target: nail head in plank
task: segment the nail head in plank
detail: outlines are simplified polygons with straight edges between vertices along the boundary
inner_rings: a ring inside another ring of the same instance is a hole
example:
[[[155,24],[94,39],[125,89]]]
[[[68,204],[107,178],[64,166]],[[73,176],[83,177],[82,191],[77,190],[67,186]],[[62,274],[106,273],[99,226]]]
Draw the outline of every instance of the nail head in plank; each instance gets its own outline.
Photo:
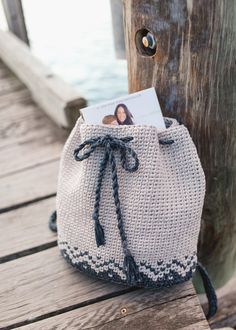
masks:
[[[87,277],[87,276],[73,269],[59,254],[58,246],[35,254],[18,259],[12,261],[1,265],[0,298],[1,307],[0,320],[1,327],[4,327],[21,322],[29,322],[42,315],[50,313],[76,305],[81,304],[91,303],[92,300],[96,300],[105,295],[123,292],[127,287],[106,282]]]
[[[37,330],[42,329],[46,330],[53,329],[95,329],[103,330],[134,329],[138,330],[149,329],[159,329],[163,330],[178,329],[192,329],[205,330],[210,329],[206,320],[191,282],[187,282],[167,289],[157,290],[141,289],[83,307],[36,322],[19,328],[23,330]]]

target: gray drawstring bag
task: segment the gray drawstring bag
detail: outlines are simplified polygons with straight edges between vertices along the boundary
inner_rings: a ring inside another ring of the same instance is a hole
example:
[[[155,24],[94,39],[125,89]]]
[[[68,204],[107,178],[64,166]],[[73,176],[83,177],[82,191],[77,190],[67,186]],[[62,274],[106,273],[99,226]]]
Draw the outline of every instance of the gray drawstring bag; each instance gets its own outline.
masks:
[[[81,271],[98,278],[132,286],[151,288],[168,287],[189,280],[198,267],[209,301],[208,317],[213,316],[217,308],[216,296],[206,271],[197,261],[197,245],[205,192],[205,176],[194,144],[186,127],[178,123],[175,119],[165,118],[166,130],[158,131],[157,127],[145,125],[132,125],[114,126],[86,124],[81,117],[71,133],[63,149],[59,172],[56,208],[50,219],[50,229],[58,231],[58,243],[62,256],[74,267]]]

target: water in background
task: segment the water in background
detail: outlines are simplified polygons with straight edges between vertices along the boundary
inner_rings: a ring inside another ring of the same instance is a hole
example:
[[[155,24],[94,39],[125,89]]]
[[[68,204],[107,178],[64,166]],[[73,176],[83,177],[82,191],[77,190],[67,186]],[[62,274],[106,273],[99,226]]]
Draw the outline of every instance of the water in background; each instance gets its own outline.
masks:
[[[114,51],[111,18],[111,14],[109,0],[101,0],[97,1],[93,0],[49,0],[34,1],[30,0],[23,0],[23,4],[25,17],[28,33],[30,39],[32,52],[46,64],[56,73],[63,77],[66,81],[76,86],[82,95],[92,104],[117,97],[127,94],[127,69],[125,60],[116,60]]]

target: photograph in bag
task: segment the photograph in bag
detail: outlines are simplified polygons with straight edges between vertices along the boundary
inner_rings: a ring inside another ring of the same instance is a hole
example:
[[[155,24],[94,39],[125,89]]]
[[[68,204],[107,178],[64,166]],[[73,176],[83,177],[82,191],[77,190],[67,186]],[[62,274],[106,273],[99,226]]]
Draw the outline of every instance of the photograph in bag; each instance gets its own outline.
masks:
[[[156,127],[161,130],[163,130],[166,128],[158,99],[154,88],[151,88],[138,92],[119,98],[102,103],[94,106],[90,106],[81,110],[83,116],[86,123],[93,124],[116,125],[151,125]]]

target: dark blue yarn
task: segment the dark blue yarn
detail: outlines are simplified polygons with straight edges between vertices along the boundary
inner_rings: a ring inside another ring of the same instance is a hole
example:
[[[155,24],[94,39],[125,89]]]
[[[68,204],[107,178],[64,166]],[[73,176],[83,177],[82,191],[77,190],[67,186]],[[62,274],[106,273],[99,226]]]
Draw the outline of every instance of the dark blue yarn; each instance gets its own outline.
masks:
[[[105,245],[105,240],[104,231],[102,226],[98,220],[96,220],[95,223],[95,233],[96,243],[98,247],[102,245]]]
[[[209,310],[208,308],[207,319],[208,319],[215,315],[217,311],[217,297],[215,291],[208,274],[206,269],[198,262],[197,266],[197,270],[198,270],[201,276],[205,290],[208,300]]]
[[[104,150],[104,155],[99,167],[99,171],[97,180],[97,184],[95,194],[95,200],[93,216],[92,217],[95,223],[95,235],[97,246],[105,245],[104,231],[99,220],[99,212],[101,193],[102,183],[107,165],[109,163],[111,167],[113,195],[119,231],[125,256],[124,261],[124,268],[126,269],[128,281],[134,284],[138,277],[138,268],[128,248],[126,236],[124,229],[123,219],[120,205],[119,192],[119,186],[118,181],[116,159],[115,161],[114,151],[119,151],[120,153],[121,164],[124,169],[129,172],[133,172],[137,170],[139,165],[139,160],[134,150],[126,144],[134,139],[131,137],[117,138],[109,135],[105,135],[87,140],[74,150],[74,156],[77,161],[82,161],[86,159],[94,152],[97,147],[102,147]],[[84,149],[86,147],[87,147],[83,154],[80,156],[80,151]],[[129,158],[134,159],[130,165]]]
[[[49,221],[49,228],[52,230],[50,231],[57,232],[57,214],[56,209],[55,212],[54,210],[50,216]]]
[[[78,148],[74,150],[74,156],[77,161],[81,161],[88,158],[92,152],[94,152],[97,147],[102,147],[105,149],[104,156],[100,164],[96,190],[96,194],[94,208],[93,219],[95,223],[95,234],[97,246],[104,245],[105,243],[104,231],[99,220],[99,211],[101,192],[102,182],[107,164],[110,163],[112,172],[112,181],[113,195],[115,204],[119,230],[125,256],[124,261],[124,270],[126,270],[127,279],[125,283],[132,286],[136,285],[143,287],[160,287],[159,283],[153,283],[149,284],[149,279],[145,278],[144,274],[140,274],[136,263],[127,246],[127,241],[123,226],[123,221],[120,207],[119,190],[116,163],[114,155],[114,150],[119,150],[121,157],[121,164],[124,169],[129,172],[133,172],[137,170],[139,165],[139,161],[136,154],[133,149],[127,146],[126,143],[132,141],[133,137],[120,138],[120,139],[106,135],[107,136],[90,139],[81,144]],[[201,276],[208,300],[209,304],[209,310],[207,316],[207,320],[217,312],[217,297],[207,272],[205,268],[198,262],[197,268]],[[52,231],[57,232],[57,214],[55,210],[51,215],[49,221],[49,227]],[[183,280],[177,272],[172,281],[164,280],[164,286],[170,286],[174,284],[181,283]],[[170,145],[174,143],[174,140],[159,140],[160,145]],[[85,271],[83,262],[82,264],[72,265],[83,271]],[[134,161],[134,165],[129,165],[128,160],[129,155]],[[192,270],[186,276],[184,280],[190,279],[192,276]],[[83,148],[89,146],[89,147],[81,156],[79,153]],[[65,251],[62,252],[67,261],[69,258]],[[112,280],[120,281],[118,277],[114,279],[114,274],[109,274],[112,276]],[[177,264],[180,263],[176,260],[172,260]],[[104,277],[99,275],[93,274],[97,277]],[[162,260],[157,263],[162,265]],[[90,272],[94,272],[91,268]],[[86,267],[90,268],[87,264]]]
[[[97,273],[91,267],[86,260],[80,262],[72,263],[72,261],[66,250],[62,248],[61,253],[66,260],[74,267],[93,276],[116,283],[121,284],[127,284],[130,286],[142,287],[147,288],[155,288],[170,287],[174,285],[182,283],[191,279],[192,277],[192,273],[197,269],[201,276],[204,286],[208,300],[209,308],[207,315],[207,319],[211,318],[217,311],[217,297],[208,274],[206,270],[199,262],[194,264],[184,277],[176,271],[172,270],[172,275],[173,279],[171,281],[168,277],[168,274],[163,274],[163,278],[156,281],[152,280],[142,273],[139,274],[138,278],[134,278],[128,279],[124,280],[117,274],[111,269]],[[157,269],[153,269],[144,262],[140,262],[140,266],[144,266],[156,275],[159,273]],[[113,258],[109,261],[98,265],[98,267],[106,265],[113,264],[121,270],[124,270],[117,264],[115,264]],[[89,256],[88,250],[84,252],[80,252],[76,255],[72,254],[76,258],[83,255]],[[183,269],[186,267],[178,260],[178,264],[174,258],[171,262],[177,264]],[[69,247],[66,242],[66,245],[72,253]],[[96,260],[92,263],[96,264]]]
[[[170,145],[174,143],[174,140],[159,140],[159,143],[162,145]]]
[[[65,249],[61,249],[61,253],[64,258],[75,268],[90,275],[104,280],[108,280],[115,283],[120,284],[124,284],[133,287],[149,288],[156,289],[166,287],[170,287],[174,285],[182,283],[191,279],[196,267],[196,264],[188,271],[184,277],[176,271],[170,269],[173,279],[169,279],[167,274],[164,273],[162,279],[154,281],[142,272],[139,275],[138,282],[129,282],[128,279],[123,279],[115,272],[111,269],[101,271],[97,273],[89,264],[86,260],[82,261],[73,262],[65,247]],[[97,266],[97,268],[112,264],[120,270],[124,272],[124,269],[114,262],[113,257],[109,261],[101,263]],[[80,252],[73,255],[72,251],[66,242],[64,243],[67,247],[74,258],[85,255],[89,257],[88,251]],[[145,268],[150,270],[150,268],[145,262],[141,264],[146,267]],[[180,262],[181,269],[185,266]],[[156,269],[155,274],[159,273]],[[94,261],[95,266],[96,268],[96,261]]]
[[[97,246],[105,245],[105,240],[104,231],[99,220],[99,213],[101,193],[102,183],[107,165],[109,163],[111,167],[113,195],[119,231],[125,256],[124,261],[124,268],[126,269],[128,282],[133,285],[138,281],[139,271],[138,273],[138,268],[132,255],[128,247],[126,235],[124,229],[123,219],[121,209],[119,195],[119,187],[117,173],[117,168],[114,151],[119,151],[120,154],[121,164],[124,169],[129,172],[133,172],[137,170],[139,165],[139,160],[134,150],[126,144],[134,139],[131,137],[118,138],[107,135],[89,139],[83,142],[79,147],[74,150],[74,156],[77,161],[82,161],[86,159],[94,152],[96,148],[101,147],[104,149],[104,155],[99,167],[99,170],[95,194],[95,198],[94,211],[92,217],[95,224],[95,237]],[[166,145],[174,143],[174,140],[159,140],[160,144]],[[133,163],[129,164],[129,158],[133,159]],[[86,149],[83,154],[79,153],[86,147]]]

